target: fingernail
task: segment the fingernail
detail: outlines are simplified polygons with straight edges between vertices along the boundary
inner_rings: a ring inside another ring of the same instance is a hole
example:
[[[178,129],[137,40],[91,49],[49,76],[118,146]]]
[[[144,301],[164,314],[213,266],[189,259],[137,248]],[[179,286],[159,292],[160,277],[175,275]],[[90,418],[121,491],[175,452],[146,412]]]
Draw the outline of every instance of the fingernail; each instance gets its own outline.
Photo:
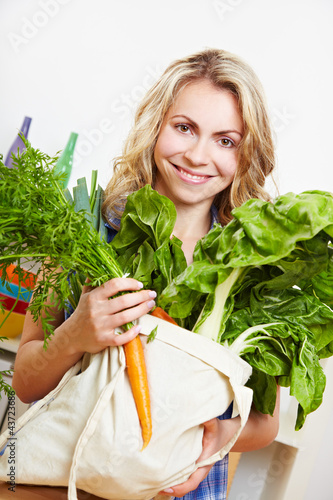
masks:
[[[169,488],[164,489],[161,493],[166,493],[171,494],[173,493],[173,489]]]
[[[142,326],[140,325],[136,325],[134,329],[134,330],[136,334],[140,333],[140,332],[142,328]]]
[[[152,300],[148,302],[147,305],[149,308],[153,308],[155,306],[155,302],[156,301]]]
[[[149,297],[154,298],[156,298],[157,294],[155,291],[149,291]]]
[[[138,281],[137,280],[138,287],[139,289],[143,288],[143,283]]]

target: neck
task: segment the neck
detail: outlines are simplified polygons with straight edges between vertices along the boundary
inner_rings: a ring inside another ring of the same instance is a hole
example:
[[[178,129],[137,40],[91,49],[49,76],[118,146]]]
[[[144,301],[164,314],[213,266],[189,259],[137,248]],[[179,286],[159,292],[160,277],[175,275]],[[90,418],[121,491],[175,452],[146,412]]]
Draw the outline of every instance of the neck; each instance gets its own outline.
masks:
[[[183,242],[182,248],[184,252],[188,265],[193,261],[193,252],[197,241],[207,234],[211,226],[211,211],[203,211],[202,208],[194,207],[190,210],[187,206],[186,210],[185,210],[177,206],[177,217],[174,229],[174,235]]]

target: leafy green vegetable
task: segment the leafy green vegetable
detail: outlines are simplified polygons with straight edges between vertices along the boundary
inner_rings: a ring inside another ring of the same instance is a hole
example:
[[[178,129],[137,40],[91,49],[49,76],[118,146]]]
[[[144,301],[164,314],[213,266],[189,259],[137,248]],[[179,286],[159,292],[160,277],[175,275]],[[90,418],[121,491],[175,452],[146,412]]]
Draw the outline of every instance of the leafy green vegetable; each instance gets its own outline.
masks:
[[[301,428],[308,413],[315,410],[321,402],[325,384],[325,377],[319,362],[320,357],[331,355],[333,348],[333,314],[329,304],[333,293],[331,240],[333,232],[333,199],[330,193],[314,191],[296,195],[292,193],[279,197],[273,204],[259,200],[252,200],[233,211],[234,220],[223,229],[217,224],[196,246],[193,264],[187,267],[181,249],[181,242],[171,238],[175,215],[169,200],[158,195],[147,187],[129,197],[120,231],[114,240],[114,247],[131,275],[137,274],[144,283],[158,291],[157,304],[164,309],[182,325],[221,343],[234,350],[250,363],[255,372],[249,383],[254,390],[256,407],[263,412],[273,413],[276,399],[276,378],[289,388],[301,406],[295,428]],[[159,209],[159,197],[166,209],[163,215]],[[172,253],[172,242],[176,242],[178,252]],[[149,204],[154,197],[152,210]],[[161,263],[158,256],[163,256]]]
[[[179,274],[186,269],[186,260],[181,247],[182,243],[177,237],[172,237],[172,233],[176,219],[176,210],[174,205],[168,198],[157,193],[149,184],[128,197],[124,213],[122,217],[120,230],[113,240],[111,245],[118,255],[118,261],[122,268],[133,277],[142,281],[146,287],[152,288],[159,294]]]
[[[331,308],[333,292],[332,238],[333,232],[333,197],[331,193],[312,191],[297,195],[289,193],[276,199],[274,203],[251,200],[233,211],[234,220],[223,229],[217,225],[197,244],[194,254],[194,262],[165,289],[159,299],[159,304],[174,318],[187,318],[187,327],[222,343],[239,354],[256,369],[250,384],[254,390],[256,405],[259,411],[272,413],[275,405],[276,393],[272,377],[278,377],[278,382],[290,388],[290,393],[295,396],[300,404],[296,428],[301,428],[308,413],[315,410],[321,402],[325,383],[325,376],[319,362],[320,358],[332,355],[333,347],[333,313]],[[199,303],[203,305],[199,318],[195,322],[191,310],[197,310]]]

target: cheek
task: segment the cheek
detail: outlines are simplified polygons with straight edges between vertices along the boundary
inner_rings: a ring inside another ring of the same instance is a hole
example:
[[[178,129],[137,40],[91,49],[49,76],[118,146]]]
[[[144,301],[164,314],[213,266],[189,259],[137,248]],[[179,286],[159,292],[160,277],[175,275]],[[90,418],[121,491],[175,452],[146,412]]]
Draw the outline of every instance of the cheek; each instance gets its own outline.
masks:
[[[182,142],[178,135],[174,133],[171,129],[167,128],[162,130],[157,140],[155,148],[155,161],[158,159],[169,158],[181,151]]]
[[[226,157],[224,161],[218,161],[220,162],[216,164],[219,172],[222,177],[225,177],[233,179],[235,175],[237,168],[237,158],[235,155],[231,155],[233,156],[227,158]]]

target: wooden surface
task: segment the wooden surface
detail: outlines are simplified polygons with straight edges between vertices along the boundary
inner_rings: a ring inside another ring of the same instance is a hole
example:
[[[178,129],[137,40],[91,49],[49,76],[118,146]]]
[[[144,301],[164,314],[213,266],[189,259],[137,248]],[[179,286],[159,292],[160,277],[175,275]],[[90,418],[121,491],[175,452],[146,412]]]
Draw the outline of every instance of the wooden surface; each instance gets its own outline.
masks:
[[[67,488],[57,487],[39,486],[19,485],[15,485],[15,492],[8,490],[10,484],[6,483],[0,481],[0,500],[5,500],[67,500]],[[100,497],[96,497],[96,496],[89,493],[78,490],[78,500],[101,500]]]
[[[67,500],[67,488],[63,487],[34,486],[26,485],[15,485],[15,492],[9,490],[9,483],[0,482],[0,499],[5,500]],[[233,453],[231,459],[228,486],[228,493],[230,488],[235,471],[241,454]],[[101,498],[86,492],[78,490],[78,500],[102,500]],[[163,497],[167,499],[169,497]]]
[[[229,461],[228,476],[228,480],[227,497],[228,499],[228,497],[232,482],[234,478],[239,461],[241,457],[241,453],[231,452],[229,454]]]

